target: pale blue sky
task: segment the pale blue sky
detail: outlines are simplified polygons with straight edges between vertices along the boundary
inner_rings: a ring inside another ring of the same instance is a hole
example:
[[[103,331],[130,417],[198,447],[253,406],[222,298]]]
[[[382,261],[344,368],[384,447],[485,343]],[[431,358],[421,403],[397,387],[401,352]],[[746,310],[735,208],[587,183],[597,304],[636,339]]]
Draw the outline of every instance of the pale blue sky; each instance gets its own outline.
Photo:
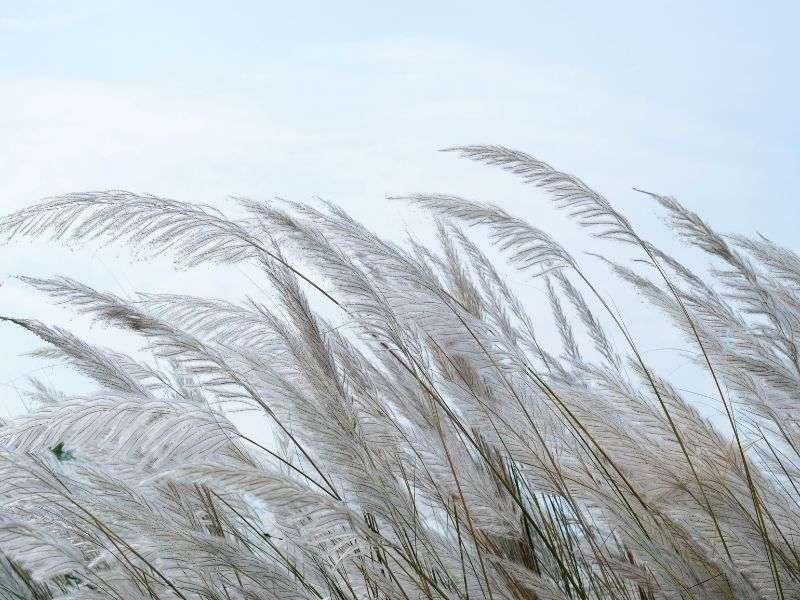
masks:
[[[412,176],[432,162],[434,148],[461,142],[490,141],[521,147],[601,184],[646,185],[708,205],[731,205],[737,212],[749,203],[785,207],[798,174],[798,2],[495,2],[227,2],[3,1],[0,5],[0,79],[3,106],[2,185],[18,180],[12,206],[41,192],[63,191],[71,182],[104,184],[113,174],[115,183],[168,187],[170,192],[255,193],[357,191],[360,164],[394,173],[381,192],[427,183]],[[166,182],[151,164],[171,173]]]
[[[53,193],[119,187],[211,203],[232,194],[305,200],[317,194],[338,202],[380,231],[395,235],[410,217],[384,201],[384,195],[415,191],[453,192],[497,202],[573,241],[587,239],[557,216],[541,198],[506,176],[434,152],[437,148],[463,143],[497,143],[518,147],[577,174],[602,191],[658,239],[664,239],[653,206],[629,189],[634,185],[676,196],[724,230],[761,231],[797,248],[800,120],[797,116],[800,3],[790,2],[209,2],[0,1],[0,209],[7,213]],[[156,289],[176,279],[154,267],[132,267],[92,253],[71,255],[40,245],[0,248],[0,312],[57,316],[6,276],[17,273],[70,274],[102,287]],[[0,368],[0,384],[17,377],[35,363],[10,358],[33,346],[22,333],[0,330],[7,359]],[[182,275],[189,290],[200,276]]]

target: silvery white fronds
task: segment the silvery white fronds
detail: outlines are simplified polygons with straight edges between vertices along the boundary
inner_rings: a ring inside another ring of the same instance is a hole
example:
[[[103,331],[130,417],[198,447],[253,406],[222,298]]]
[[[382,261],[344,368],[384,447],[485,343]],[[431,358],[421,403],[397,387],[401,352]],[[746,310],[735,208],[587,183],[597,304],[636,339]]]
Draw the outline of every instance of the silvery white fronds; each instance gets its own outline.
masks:
[[[93,320],[139,335],[149,360],[90,344],[65,329],[16,315],[3,317],[7,326],[20,326],[46,343],[39,354],[64,361],[93,381],[94,388],[74,397],[34,381],[29,389],[32,411],[0,427],[0,598],[232,599],[658,599],[800,598],[800,256],[768,239],[721,235],[672,198],[652,194],[682,240],[712,256],[713,278],[697,275],[669,254],[646,241],[611,203],[582,181],[526,154],[493,145],[452,149],[465,157],[508,170],[538,187],[598,238],[621,243],[637,257],[629,264],[604,259],[611,271],[675,323],[717,393],[713,401],[725,420],[713,423],[649,364],[621,316],[568,251],[544,231],[494,205],[445,194],[416,194],[404,198],[436,219],[437,245],[397,245],[375,235],[337,206],[239,200],[246,217],[235,220],[207,207],[118,191],[75,194],[54,198],[0,220],[0,234],[8,241],[29,235],[88,242],[119,240],[146,256],[169,254],[185,266],[250,262],[269,283],[269,298],[229,301],[164,293],[122,298],[65,277],[22,281]],[[542,283],[560,344],[544,344],[534,325],[532,294],[513,289],[502,269],[513,268]],[[254,440],[235,424],[241,410],[264,417],[269,434]],[[329,322],[319,314],[322,303],[336,308],[347,326]],[[481,239],[490,241],[509,261],[500,268]]]

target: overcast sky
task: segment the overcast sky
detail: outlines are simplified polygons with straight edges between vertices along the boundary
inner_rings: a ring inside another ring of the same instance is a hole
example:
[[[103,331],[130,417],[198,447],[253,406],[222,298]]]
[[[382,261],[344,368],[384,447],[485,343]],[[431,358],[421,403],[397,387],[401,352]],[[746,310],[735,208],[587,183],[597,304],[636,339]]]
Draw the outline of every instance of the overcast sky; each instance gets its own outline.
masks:
[[[414,2],[199,2],[2,0],[0,4],[0,208],[4,214],[53,194],[91,189],[121,188],[201,202],[222,202],[229,195],[306,200],[318,195],[339,203],[379,231],[393,235],[412,222],[402,207],[384,201],[386,194],[421,191],[452,192],[495,202],[572,241],[582,239],[574,227],[557,218],[542,196],[499,173],[436,152],[437,148],[465,143],[498,143],[523,149],[585,179],[631,215],[642,229],[663,240],[655,208],[630,189],[633,185],[676,196],[724,231],[761,232],[798,248],[797,188],[800,178],[798,73],[800,5],[796,2]],[[146,289],[230,290],[236,275],[211,282],[198,273],[171,276],[159,265],[129,265],[125,253],[67,252],[45,244],[0,246],[0,313],[56,320],[65,318],[8,276],[66,274],[117,292]],[[14,405],[20,378],[42,364],[16,356],[36,346],[24,333],[1,327],[0,405]]]

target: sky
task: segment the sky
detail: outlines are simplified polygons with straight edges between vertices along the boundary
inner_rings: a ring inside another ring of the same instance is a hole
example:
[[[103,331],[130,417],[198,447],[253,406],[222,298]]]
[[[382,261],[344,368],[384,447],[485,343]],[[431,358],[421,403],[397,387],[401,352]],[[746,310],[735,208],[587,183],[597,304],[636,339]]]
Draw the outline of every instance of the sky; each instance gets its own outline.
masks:
[[[631,188],[635,186],[675,196],[721,230],[742,233],[758,231],[798,249],[795,191],[800,183],[800,84],[797,77],[799,4],[795,2],[446,2],[205,2],[0,0],[0,212],[9,213],[57,193],[118,188],[227,207],[231,195],[306,201],[318,196],[338,203],[382,234],[394,236],[421,226],[417,217],[384,197],[409,192],[447,192],[495,202],[584,250],[593,242],[554,211],[541,194],[503,174],[436,151],[458,144],[497,143],[524,150],[580,177],[599,190],[657,241],[669,240],[655,207]],[[0,314],[32,317],[89,331],[12,278],[16,275],[68,275],[110,291],[189,291],[219,295],[249,291],[248,273],[172,272],[165,261],[133,265],[122,248],[71,250],[39,242],[0,246]],[[19,356],[39,345],[26,334],[0,326],[0,413],[18,408],[18,387],[29,373],[66,378],[40,361]],[[110,333],[93,331],[86,334],[110,343]]]

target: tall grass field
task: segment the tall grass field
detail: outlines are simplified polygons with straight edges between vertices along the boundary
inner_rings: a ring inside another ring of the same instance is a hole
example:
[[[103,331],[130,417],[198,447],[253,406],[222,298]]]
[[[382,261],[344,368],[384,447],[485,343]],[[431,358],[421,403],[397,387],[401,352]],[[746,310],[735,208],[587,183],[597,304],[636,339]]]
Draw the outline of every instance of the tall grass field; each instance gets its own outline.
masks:
[[[94,383],[77,396],[32,379],[27,388],[29,410],[0,426],[0,599],[383,600],[800,599],[800,255],[762,236],[722,235],[673,198],[642,191],[668,220],[676,236],[672,250],[651,244],[606,198],[576,178],[524,153],[496,146],[450,148],[455,155],[510,172],[553,202],[534,209],[560,211],[624,258],[575,256],[545,231],[493,204],[442,194],[418,194],[386,201],[408,203],[430,218],[436,242],[387,242],[334,204],[241,200],[236,219],[208,207],[119,191],[62,195],[0,219],[0,237],[7,243],[42,236],[94,246],[114,241],[150,256],[168,255],[184,266],[245,264],[257,269],[262,280],[236,303],[207,296],[144,293],[124,298],[65,277],[21,279],[38,292],[97,322],[139,336],[145,353],[134,356],[91,344],[59,326],[16,315],[3,315],[2,328],[21,327],[44,343],[38,355],[65,362]],[[610,273],[628,295],[646,300],[679,334],[709,390],[705,412],[675,378],[655,368],[641,338],[596,275]],[[713,265],[701,274],[673,256],[677,248]],[[264,419],[264,436],[249,435],[239,425],[245,418]]]

